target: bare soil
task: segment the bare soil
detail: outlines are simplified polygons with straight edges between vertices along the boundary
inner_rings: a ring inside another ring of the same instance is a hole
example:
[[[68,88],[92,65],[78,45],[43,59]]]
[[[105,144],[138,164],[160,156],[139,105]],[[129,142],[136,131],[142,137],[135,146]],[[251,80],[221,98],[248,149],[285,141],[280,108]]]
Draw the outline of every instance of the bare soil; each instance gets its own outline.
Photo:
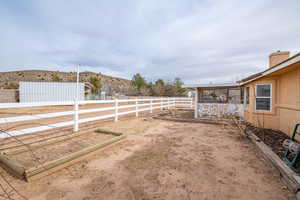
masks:
[[[161,113],[160,112],[159,116],[166,116],[171,117],[177,119],[175,118],[182,119],[194,119],[194,115],[193,111],[192,111],[189,109],[173,109],[169,110],[169,112]]]
[[[186,200],[193,199],[217,200],[238,199],[256,199],[273,200],[294,199],[282,182],[277,171],[267,165],[256,151],[252,143],[244,136],[240,135],[238,130],[231,126],[194,123],[183,123],[154,120],[150,118],[135,119],[103,124],[102,128],[126,133],[129,137],[123,142],[107,148],[70,167],[64,169],[52,175],[27,183],[12,177],[1,170],[2,175],[21,193],[29,199],[55,199],[86,200],[103,199],[107,200],[120,199],[142,199],[146,200],[155,199]],[[13,199],[18,199],[16,194]]]

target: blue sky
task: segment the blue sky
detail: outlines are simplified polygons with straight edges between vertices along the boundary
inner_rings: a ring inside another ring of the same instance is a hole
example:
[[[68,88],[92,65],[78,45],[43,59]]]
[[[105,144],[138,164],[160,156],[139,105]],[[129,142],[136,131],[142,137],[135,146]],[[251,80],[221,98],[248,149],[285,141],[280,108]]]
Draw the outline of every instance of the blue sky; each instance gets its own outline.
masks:
[[[91,0],[87,1],[72,0],[68,1],[54,0],[0,0],[0,71],[9,71],[31,69],[73,71],[76,64],[81,64],[81,69],[126,78],[131,78],[133,74],[139,72],[150,81],[160,78],[167,80],[172,80],[176,77],[180,77],[187,83],[227,82],[236,80],[266,68],[268,64],[268,54],[278,50],[289,50],[292,55],[300,51],[300,23],[300,0],[279,1],[263,0],[244,1],[236,0],[219,1],[215,0],[113,0]]]

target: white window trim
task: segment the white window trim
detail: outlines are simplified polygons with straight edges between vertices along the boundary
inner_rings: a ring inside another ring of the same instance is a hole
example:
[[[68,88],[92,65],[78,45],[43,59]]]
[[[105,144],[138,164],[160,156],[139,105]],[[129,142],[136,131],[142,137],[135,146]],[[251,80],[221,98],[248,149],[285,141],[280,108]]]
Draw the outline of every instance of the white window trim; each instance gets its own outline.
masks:
[[[270,83],[267,83],[263,84],[256,84],[255,87],[255,111],[266,112],[272,112],[272,84]],[[257,110],[257,106],[256,102],[257,98],[263,98],[271,99],[270,100],[270,110]],[[258,86],[261,85],[270,85],[270,97],[263,97],[259,96],[259,97],[257,95],[257,86]]]
[[[249,107],[250,103],[250,87],[248,86],[246,87],[244,87],[244,105],[245,107]],[[249,90],[247,93],[247,88],[249,88]],[[248,97],[248,104],[247,101],[247,95]]]

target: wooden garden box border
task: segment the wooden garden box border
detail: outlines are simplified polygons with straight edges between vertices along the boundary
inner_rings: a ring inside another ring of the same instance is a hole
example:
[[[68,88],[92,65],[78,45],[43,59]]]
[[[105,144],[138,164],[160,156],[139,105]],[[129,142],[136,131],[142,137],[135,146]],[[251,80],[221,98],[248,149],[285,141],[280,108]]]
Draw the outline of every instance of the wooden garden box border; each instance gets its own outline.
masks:
[[[0,161],[1,165],[6,171],[15,176],[18,178],[24,179],[28,181],[34,176],[47,171],[54,168],[62,165],[69,162],[82,157],[88,154],[96,151],[109,145],[120,141],[121,140],[126,138],[126,135],[122,133],[114,132],[101,129],[96,129],[95,131],[97,132],[115,135],[116,137],[110,139],[85,148],[67,155],[62,157],[58,159],[56,159],[34,167],[28,168],[15,160],[10,158],[8,155],[1,153],[0,156]],[[69,137],[65,138],[61,139],[63,140],[55,140],[55,142],[51,141],[51,142],[47,144],[53,144],[53,143],[62,141],[71,138]],[[82,133],[74,135],[73,137],[75,137],[87,133],[85,132],[86,133]],[[38,146],[35,148],[39,148]]]

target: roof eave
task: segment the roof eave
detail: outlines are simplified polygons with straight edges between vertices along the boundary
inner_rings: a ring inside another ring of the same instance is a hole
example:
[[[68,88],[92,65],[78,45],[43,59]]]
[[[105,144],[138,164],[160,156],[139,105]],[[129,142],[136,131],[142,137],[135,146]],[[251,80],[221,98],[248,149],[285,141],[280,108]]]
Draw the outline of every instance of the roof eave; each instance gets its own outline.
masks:
[[[272,73],[285,68],[295,63],[300,62],[300,53],[296,55],[285,61],[281,63],[276,66],[266,70],[264,72],[263,71],[261,75],[254,78],[241,83],[241,85],[244,85],[248,83],[261,78]]]
[[[208,85],[210,84],[206,85],[196,84],[184,85],[181,87],[186,88],[212,88],[217,87],[221,88],[232,87],[238,87],[241,85],[238,83],[233,83],[235,84],[231,84],[225,85],[219,84],[219,85],[217,84],[213,85],[215,84]]]

